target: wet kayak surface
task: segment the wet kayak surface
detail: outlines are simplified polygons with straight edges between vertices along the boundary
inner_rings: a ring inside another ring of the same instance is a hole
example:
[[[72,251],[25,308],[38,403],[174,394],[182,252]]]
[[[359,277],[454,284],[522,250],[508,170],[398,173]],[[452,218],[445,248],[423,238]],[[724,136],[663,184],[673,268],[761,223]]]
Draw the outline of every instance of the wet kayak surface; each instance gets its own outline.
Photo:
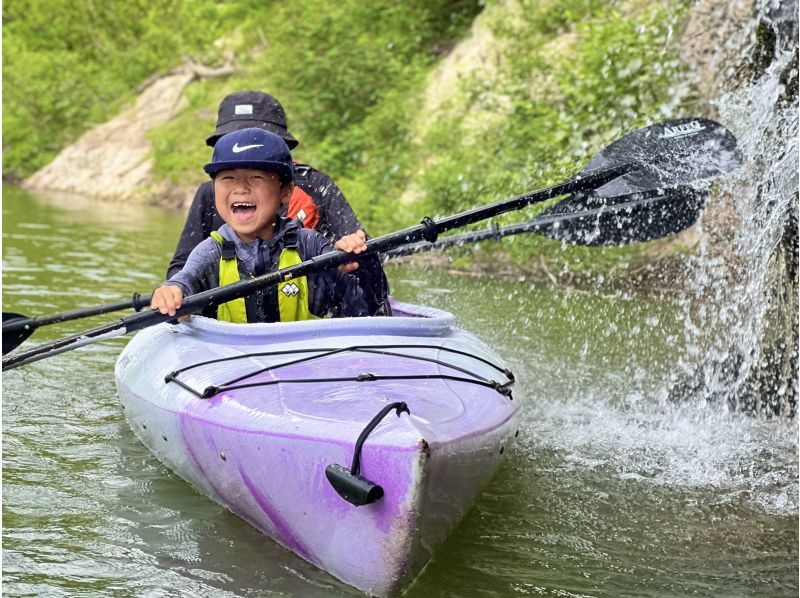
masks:
[[[759,420],[689,396],[679,405],[669,400],[669,381],[692,348],[682,345],[684,322],[674,301],[639,294],[582,292],[529,281],[462,276],[443,270],[391,265],[387,269],[395,298],[453,312],[459,325],[478,336],[508,362],[518,379],[515,395],[525,402],[522,427],[515,449],[465,519],[435,555],[406,596],[541,596],[798,595],[797,423]],[[193,489],[154,458],[129,429],[116,396],[113,362],[128,339],[116,339],[34,363],[3,375],[3,595],[153,595],[244,596],[267,595],[323,596],[360,594],[282,548]],[[33,316],[125,299],[135,291],[146,293],[162,279],[184,216],[145,208],[39,199],[7,187],[3,203],[3,309]],[[52,340],[111,320],[109,315],[38,329],[27,343]]]

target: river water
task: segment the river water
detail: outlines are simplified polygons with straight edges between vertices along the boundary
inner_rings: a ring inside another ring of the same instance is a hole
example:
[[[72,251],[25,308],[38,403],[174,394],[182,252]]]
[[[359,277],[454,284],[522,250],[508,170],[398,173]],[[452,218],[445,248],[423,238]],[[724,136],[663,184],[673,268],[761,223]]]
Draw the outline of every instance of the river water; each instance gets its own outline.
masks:
[[[699,397],[674,404],[669,400],[668,382],[686,353],[680,301],[627,292],[582,292],[527,281],[462,276],[442,270],[390,265],[388,271],[395,297],[452,311],[460,323],[488,343],[511,365],[520,383],[516,395],[526,402],[519,443],[490,485],[406,595],[411,596],[745,596],[796,596],[798,592],[798,445],[796,421],[755,419]],[[3,374],[3,595],[90,596],[355,596],[359,593],[279,547],[223,508],[200,495],[151,456],[129,430],[116,396],[112,366],[126,339],[112,339]],[[124,299],[134,291],[147,292],[159,282],[182,224],[182,216],[145,208],[38,198],[8,187],[3,196],[3,310],[37,315]],[[48,341],[110,320],[111,315],[39,329],[28,343]]]

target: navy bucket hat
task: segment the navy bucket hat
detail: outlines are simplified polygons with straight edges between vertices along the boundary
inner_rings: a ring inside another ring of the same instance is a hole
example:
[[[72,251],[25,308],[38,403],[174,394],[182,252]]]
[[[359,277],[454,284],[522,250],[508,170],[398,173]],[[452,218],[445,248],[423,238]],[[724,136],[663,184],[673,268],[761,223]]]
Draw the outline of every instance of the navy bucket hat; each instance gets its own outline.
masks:
[[[204,166],[204,171],[213,178],[219,172],[223,170],[242,168],[261,170],[278,173],[282,182],[293,181],[293,165],[290,151],[285,141],[275,134],[259,128],[247,128],[222,135],[215,145],[212,157],[212,161]]]

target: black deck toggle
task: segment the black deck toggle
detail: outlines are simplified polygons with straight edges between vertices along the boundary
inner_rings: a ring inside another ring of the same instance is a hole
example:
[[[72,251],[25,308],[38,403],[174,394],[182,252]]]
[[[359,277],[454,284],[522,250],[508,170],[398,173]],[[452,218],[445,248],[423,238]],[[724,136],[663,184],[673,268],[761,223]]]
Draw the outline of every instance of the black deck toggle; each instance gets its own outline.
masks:
[[[360,457],[363,444],[368,436],[380,422],[390,411],[395,410],[398,417],[404,412],[410,415],[410,410],[405,402],[394,402],[381,409],[366,426],[359,436],[355,444],[353,460],[350,470],[339,464],[331,464],[326,467],[325,474],[329,482],[340,496],[355,506],[362,506],[376,502],[382,498],[384,494],[383,488],[360,475]]]
[[[220,393],[220,388],[212,385],[205,388],[202,393],[201,398],[205,399],[209,399]]]
[[[502,395],[510,400],[513,400],[512,391],[510,387],[513,383],[513,379],[512,381],[502,384],[498,382],[494,382],[492,386],[496,391]]]

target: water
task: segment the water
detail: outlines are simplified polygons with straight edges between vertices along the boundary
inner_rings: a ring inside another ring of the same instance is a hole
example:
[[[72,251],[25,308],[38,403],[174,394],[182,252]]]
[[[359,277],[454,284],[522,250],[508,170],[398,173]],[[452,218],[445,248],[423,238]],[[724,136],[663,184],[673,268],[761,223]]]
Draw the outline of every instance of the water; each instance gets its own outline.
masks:
[[[462,276],[441,270],[390,266],[389,275],[397,298],[451,310],[462,324],[494,347],[510,363],[520,383],[516,395],[526,401],[520,442],[494,480],[406,595],[410,596],[602,596],[749,595],[796,596],[798,589],[798,445],[795,421],[766,421],[737,413],[701,397],[675,404],[668,391],[687,337],[682,303],[625,291],[608,294],[555,289],[547,284]],[[112,339],[3,374],[3,594],[9,596],[32,595],[356,596],[360,594],[271,542],[235,516],[195,492],[150,455],[129,430],[116,397],[112,365],[126,339]],[[7,187],[3,203],[3,309],[33,315],[119,300],[135,291],[146,292],[160,281],[183,218],[144,208],[43,200]],[[47,341],[108,321],[110,315],[39,329],[29,342]]]
[[[714,101],[720,118],[735,133],[744,157],[744,167],[718,182],[717,217],[707,220],[686,286],[689,291],[681,298],[684,327],[683,348],[695,348],[708,358],[700,361],[689,354],[679,360],[682,368],[696,381],[691,390],[707,399],[754,407],[763,413],[790,413],[793,409],[789,397],[797,397],[797,283],[788,286],[787,281],[796,278],[796,260],[792,274],[788,247],[794,247],[795,261],[797,253],[798,135],[798,100],[787,101],[785,74],[797,66],[797,2],[780,3],[787,15],[794,15],[794,28],[780,34],[774,48],[775,58],[762,74],[747,85],[740,85]],[[795,352],[791,371],[776,380],[760,375],[764,364],[787,365],[790,352]],[[760,3],[761,19],[779,3]],[[792,233],[790,215],[795,219]],[[756,27],[755,19],[747,27]]]

